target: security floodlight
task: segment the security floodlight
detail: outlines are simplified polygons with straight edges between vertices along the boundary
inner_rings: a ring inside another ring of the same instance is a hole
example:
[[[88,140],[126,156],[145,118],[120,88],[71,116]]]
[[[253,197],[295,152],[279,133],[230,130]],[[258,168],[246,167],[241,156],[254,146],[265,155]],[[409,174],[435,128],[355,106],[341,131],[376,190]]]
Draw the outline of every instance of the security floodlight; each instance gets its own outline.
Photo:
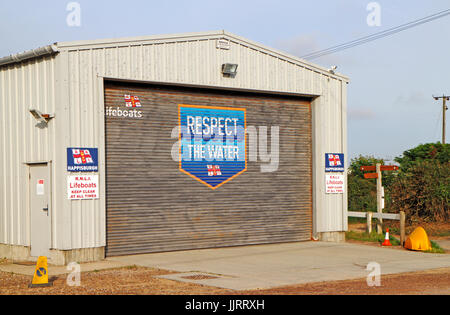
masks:
[[[222,65],[222,72],[224,76],[233,77],[235,77],[237,73],[238,64],[233,64],[227,63]]]
[[[54,115],[50,114],[44,114],[38,110],[34,109],[29,109],[30,113],[32,114],[34,118],[40,122],[44,122],[47,123],[50,119],[54,118]]]

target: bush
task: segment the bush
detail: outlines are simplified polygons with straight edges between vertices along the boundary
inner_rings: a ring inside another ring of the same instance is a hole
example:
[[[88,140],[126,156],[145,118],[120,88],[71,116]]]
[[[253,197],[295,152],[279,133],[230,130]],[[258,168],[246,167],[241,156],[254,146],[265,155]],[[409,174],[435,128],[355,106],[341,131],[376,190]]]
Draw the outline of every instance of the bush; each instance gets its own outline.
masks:
[[[377,211],[376,188],[376,179],[364,179],[364,172],[359,169],[362,166],[376,165],[377,163],[384,164],[384,160],[369,156],[360,156],[357,158],[352,159],[349,167],[348,174],[348,209],[351,211]],[[395,174],[392,172],[383,172],[382,177],[383,186],[385,187],[385,192],[386,208],[389,207],[390,202],[389,188],[394,179]]]
[[[421,220],[428,221],[448,221],[450,218],[449,208],[450,194],[450,165],[448,161],[443,163],[438,159],[425,160],[421,159],[409,164],[405,171],[400,172],[391,187],[390,192],[392,200],[392,208],[398,211],[404,211],[409,221]]]
[[[439,142],[433,143],[422,144],[410,150],[404,151],[403,156],[395,158],[395,161],[400,164],[400,170],[403,172],[408,172],[411,168],[415,167],[418,162],[428,160],[433,160],[437,161],[442,164],[449,163],[450,157],[450,144],[442,144]]]
[[[450,144],[444,144],[438,143],[422,144],[404,152],[403,156],[395,158],[396,162],[400,164],[400,170],[396,172],[387,171],[382,173],[382,181],[385,188],[385,207],[384,212],[395,212],[404,211],[409,222],[414,221],[446,222],[450,221],[449,205],[450,195]],[[350,211],[376,211],[376,179],[364,179],[363,174],[359,167],[366,165],[384,164],[382,159],[371,157],[360,156],[351,160],[348,175],[348,207]]]
[[[351,211],[377,211],[376,194],[376,183],[373,182],[373,180],[364,179],[359,177],[354,174],[348,174],[348,209]]]

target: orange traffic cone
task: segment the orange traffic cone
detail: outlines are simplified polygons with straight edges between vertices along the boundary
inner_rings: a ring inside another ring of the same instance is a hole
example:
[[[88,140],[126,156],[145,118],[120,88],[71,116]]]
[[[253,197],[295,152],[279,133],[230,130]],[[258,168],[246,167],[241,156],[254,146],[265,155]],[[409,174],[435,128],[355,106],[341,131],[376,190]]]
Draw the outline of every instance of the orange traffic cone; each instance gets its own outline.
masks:
[[[390,244],[389,235],[389,230],[387,227],[384,243],[383,241],[382,246],[392,246],[391,242]]]

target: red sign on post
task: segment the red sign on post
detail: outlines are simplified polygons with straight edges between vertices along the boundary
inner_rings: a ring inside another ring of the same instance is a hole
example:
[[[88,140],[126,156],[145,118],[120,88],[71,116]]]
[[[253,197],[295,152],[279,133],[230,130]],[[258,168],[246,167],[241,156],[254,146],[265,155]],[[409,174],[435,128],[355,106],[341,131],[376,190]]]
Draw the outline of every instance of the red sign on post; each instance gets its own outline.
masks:
[[[380,168],[381,171],[396,171],[400,168],[398,166],[390,165],[382,165]]]
[[[365,173],[364,176],[364,178],[369,179],[374,179],[378,178],[378,174],[376,173]]]
[[[380,165],[380,170],[383,171],[396,171],[400,168],[398,166],[392,165],[382,165],[381,167]],[[376,171],[376,166],[362,166],[360,167],[361,171]]]

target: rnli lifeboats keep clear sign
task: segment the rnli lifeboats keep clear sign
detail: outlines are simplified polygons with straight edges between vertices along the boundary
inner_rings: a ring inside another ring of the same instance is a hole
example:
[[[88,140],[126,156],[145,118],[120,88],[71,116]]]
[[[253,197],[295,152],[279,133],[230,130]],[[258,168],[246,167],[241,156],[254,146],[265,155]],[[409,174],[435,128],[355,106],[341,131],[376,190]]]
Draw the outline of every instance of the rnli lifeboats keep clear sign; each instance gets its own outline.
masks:
[[[67,192],[68,190],[68,200],[90,200],[99,199],[99,175],[77,175],[75,176],[68,176],[68,180],[67,184],[68,186]]]
[[[237,108],[185,105],[179,105],[180,145],[180,164],[179,166],[181,171],[209,187],[215,189],[236,177],[246,171],[247,167],[246,146],[246,136],[245,132],[246,124],[246,110]]]
[[[342,174],[326,174],[326,193],[329,194],[344,194],[345,188],[345,176]]]

